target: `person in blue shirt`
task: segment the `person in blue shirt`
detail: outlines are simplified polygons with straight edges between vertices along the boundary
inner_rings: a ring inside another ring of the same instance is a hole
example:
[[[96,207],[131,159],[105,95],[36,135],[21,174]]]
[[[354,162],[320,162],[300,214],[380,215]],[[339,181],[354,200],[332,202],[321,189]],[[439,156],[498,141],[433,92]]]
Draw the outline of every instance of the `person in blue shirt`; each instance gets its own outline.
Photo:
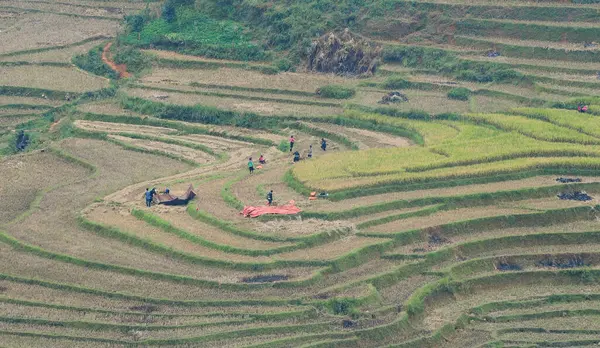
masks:
[[[269,190],[271,191],[267,193],[267,201],[269,206],[271,206],[273,201],[273,190]]]
[[[151,203],[152,203],[153,196],[155,192],[154,190],[150,191],[149,188],[146,188],[145,197],[146,201],[146,205],[147,207],[151,207]]]

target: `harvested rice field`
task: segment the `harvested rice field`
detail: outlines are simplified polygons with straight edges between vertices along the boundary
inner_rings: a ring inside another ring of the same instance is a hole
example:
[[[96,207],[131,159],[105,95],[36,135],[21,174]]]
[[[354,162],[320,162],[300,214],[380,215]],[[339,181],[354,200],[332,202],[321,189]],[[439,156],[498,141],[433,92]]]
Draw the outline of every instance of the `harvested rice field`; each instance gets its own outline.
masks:
[[[79,70],[73,68],[51,67],[25,66],[18,66],[14,67],[3,67],[0,76],[0,84],[5,86],[22,87],[29,87],[70,92],[81,92],[97,90],[108,86],[109,81],[104,78],[88,74]]]
[[[0,55],[35,49],[50,49],[57,46],[62,46],[76,43],[92,37],[103,36],[112,37],[120,24],[111,19],[101,19],[71,16],[67,16],[50,13],[20,12],[18,10],[10,13],[15,13],[14,24],[4,30],[0,34],[0,38],[4,44],[0,49]]]
[[[131,96],[153,101],[158,100],[167,96],[167,101],[172,104],[188,106],[203,105],[214,107],[221,107],[227,110],[240,112],[245,111],[268,116],[286,116],[290,115],[300,117],[309,117],[315,115],[323,116],[334,115],[342,111],[342,107],[328,106],[287,104],[288,103],[277,101],[269,101],[247,100],[231,97],[221,97],[172,92],[156,91],[144,89],[130,88],[125,91]]]
[[[432,1],[384,9],[380,3],[354,4],[309,1],[290,6],[278,0],[246,2],[222,14],[214,0],[193,6],[184,1],[0,0],[0,217],[0,348],[138,347],[412,347],[429,348],[595,346],[600,328],[600,171],[597,58],[598,5],[553,1]],[[336,27],[338,17],[348,31]],[[589,113],[576,112],[586,104]]]

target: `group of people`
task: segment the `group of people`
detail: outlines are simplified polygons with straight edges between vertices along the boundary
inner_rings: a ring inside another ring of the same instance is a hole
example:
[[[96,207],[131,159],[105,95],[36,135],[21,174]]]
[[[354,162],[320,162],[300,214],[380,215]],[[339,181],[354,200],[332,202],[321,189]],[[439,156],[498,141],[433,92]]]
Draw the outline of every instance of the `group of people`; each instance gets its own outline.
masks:
[[[248,165],[249,173],[252,175],[255,169],[253,158],[249,156]],[[289,151],[292,152],[296,141],[295,137],[292,134],[289,139]],[[270,190],[266,196],[267,201],[267,205],[272,205],[273,201],[273,190]],[[293,152],[293,163],[300,161],[300,154],[297,150]],[[327,142],[323,137],[321,140],[321,149],[326,152],[327,146]],[[307,158],[312,158],[313,152],[313,148],[310,144],[307,154]],[[259,160],[260,165],[266,164],[266,158],[261,153]]]
[[[254,174],[253,173],[255,169],[253,159],[254,158],[250,157],[249,156],[248,167],[250,174]],[[263,154],[261,154],[259,158],[259,164],[261,165],[266,164],[266,160]]]
[[[156,189],[157,188],[152,188],[151,190],[148,188],[146,188],[145,195],[146,206],[149,207],[151,207],[154,196],[157,194]],[[170,192],[169,188],[165,188],[164,192],[162,193],[166,194],[169,194]]]
[[[293,161],[294,163],[300,161],[300,153],[296,150],[293,154]],[[290,146],[290,152],[292,152],[295,143],[295,139],[293,135],[291,135],[289,140]],[[321,140],[321,149],[326,152],[327,146],[327,142],[323,137]],[[312,143],[309,147],[307,154],[307,158],[312,158],[313,152],[313,150]]]

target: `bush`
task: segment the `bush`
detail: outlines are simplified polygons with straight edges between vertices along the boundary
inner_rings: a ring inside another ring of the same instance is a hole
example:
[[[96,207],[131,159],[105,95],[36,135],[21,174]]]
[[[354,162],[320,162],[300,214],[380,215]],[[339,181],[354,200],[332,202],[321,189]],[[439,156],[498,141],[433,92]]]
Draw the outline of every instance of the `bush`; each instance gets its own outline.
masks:
[[[471,92],[469,89],[460,87],[461,88],[454,88],[449,91],[447,95],[449,99],[461,100],[465,101],[469,99],[470,97]]]
[[[411,83],[405,79],[401,77],[397,77],[392,76],[387,79],[386,80],[382,85],[383,88],[388,89],[405,89],[410,87]]]
[[[295,71],[294,65],[293,64],[291,60],[284,58],[282,59],[280,59],[275,62],[275,66],[281,71]]]
[[[259,70],[261,73],[269,75],[273,75],[278,74],[280,70],[277,67],[273,66],[261,66]]]
[[[342,99],[348,99],[354,96],[356,92],[354,88],[338,85],[327,85],[320,88],[320,96],[325,98]]]
[[[142,71],[147,68],[149,68],[152,62],[152,57],[144,54],[139,50],[131,47],[119,47],[116,51],[114,58],[115,63],[120,64],[125,64],[127,67],[127,71],[134,73],[138,73]]]
[[[285,140],[281,140],[278,146],[278,150],[285,153],[289,152],[289,143],[288,141],[284,139]]]
[[[104,76],[109,78],[114,79],[118,78],[118,74],[105,64],[102,60],[102,56],[103,46],[101,45],[93,48],[85,54],[77,55],[72,58],[72,63],[81,69],[92,73],[98,75]]]

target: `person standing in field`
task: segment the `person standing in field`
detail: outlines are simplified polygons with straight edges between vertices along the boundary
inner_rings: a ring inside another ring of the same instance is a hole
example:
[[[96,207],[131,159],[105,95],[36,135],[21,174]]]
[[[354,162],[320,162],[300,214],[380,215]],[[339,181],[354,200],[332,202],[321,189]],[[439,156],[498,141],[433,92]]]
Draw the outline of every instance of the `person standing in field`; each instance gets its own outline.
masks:
[[[250,157],[248,163],[248,167],[250,174],[253,174],[254,169],[254,165],[252,159],[252,157]]]
[[[273,190],[270,190],[270,192],[268,192],[266,197],[267,199],[267,203],[268,201],[267,205],[270,206],[272,205],[273,199]]]
[[[290,152],[292,152],[295,141],[295,139],[293,135],[292,134],[289,140],[290,144]]]
[[[321,140],[321,147],[323,151],[326,151],[327,143],[325,139],[323,137]]]
[[[147,207],[151,207],[151,205],[153,197],[154,192],[149,190],[149,188],[146,188],[145,196],[146,204]]]
[[[307,155],[308,158],[312,158],[312,150],[313,152],[312,147],[312,143],[309,147],[309,149]]]

